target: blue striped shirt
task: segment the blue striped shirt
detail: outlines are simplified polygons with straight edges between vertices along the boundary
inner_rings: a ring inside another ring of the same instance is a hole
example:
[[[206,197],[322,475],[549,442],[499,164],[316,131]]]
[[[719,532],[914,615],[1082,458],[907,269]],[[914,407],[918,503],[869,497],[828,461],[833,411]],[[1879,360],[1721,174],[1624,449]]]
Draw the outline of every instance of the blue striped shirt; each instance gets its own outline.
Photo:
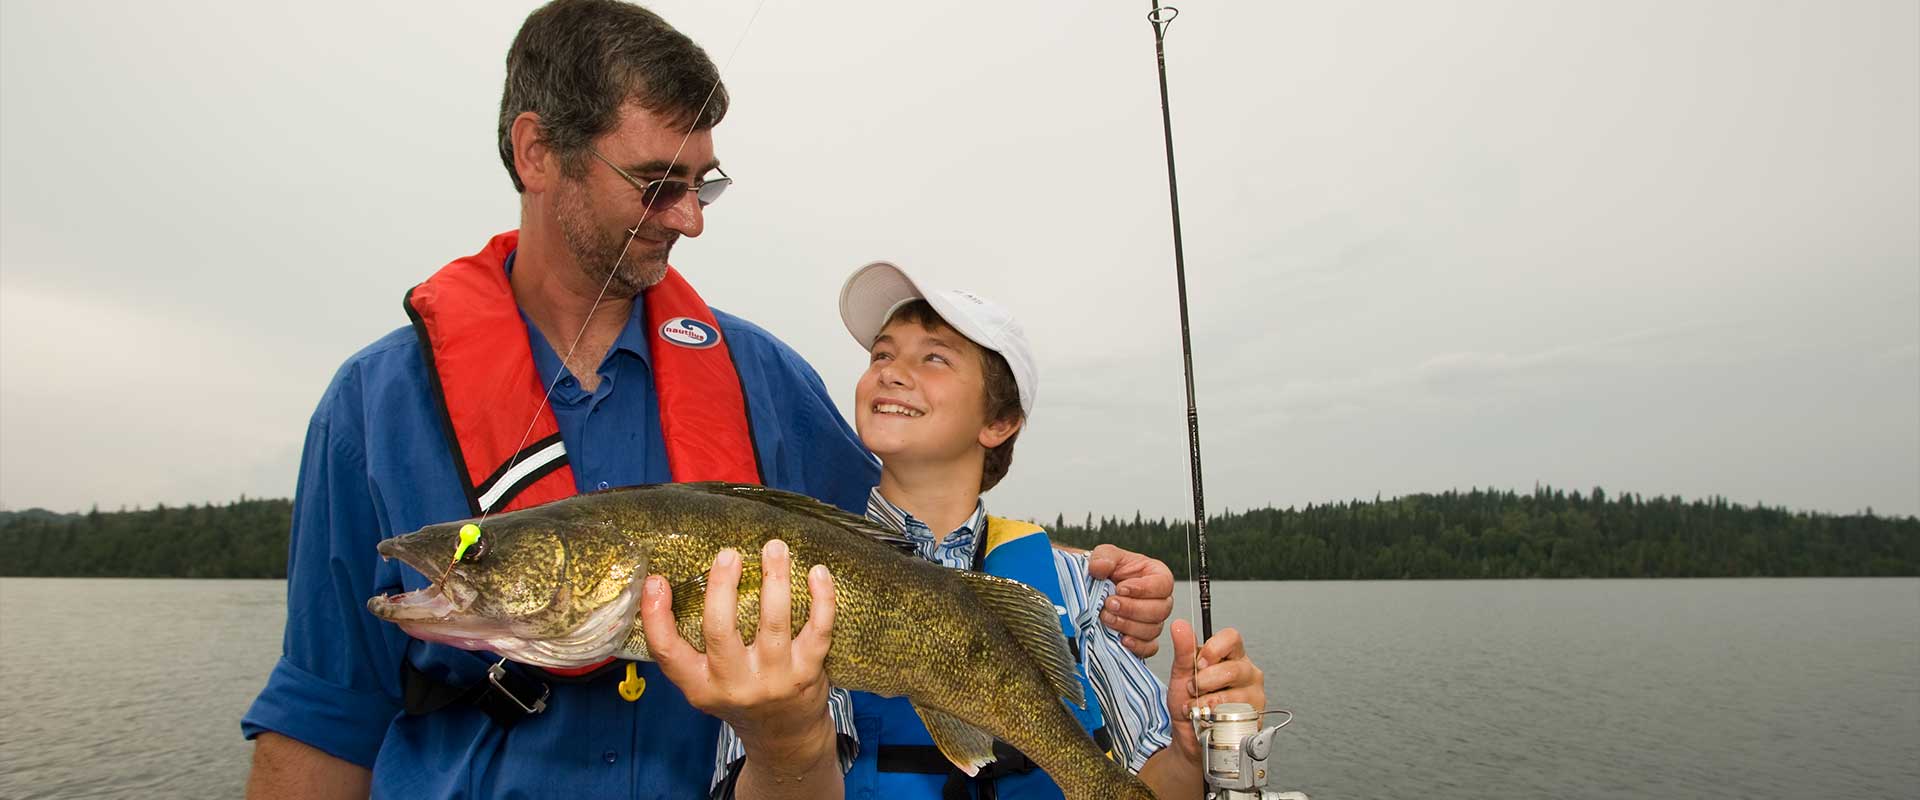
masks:
[[[1087,572],[1087,555],[1054,549],[1052,553],[1067,616],[1073,621],[1087,674],[1098,700],[1115,749],[1115,758],[1137,773],[1150,756],[1171,743],[1171,722],[1166,705],[1166,688],[1143,661],[1122,645],[1120,635],[1100,622],[1100,610],[1115,588],[1110,580],[1093,580]],[[915,543],[919,556],[947,568],[970,569],[977,544],[984,539],[988,515],[980,503],[968,522],[944,537],[936,538],[927,525],[884,498],[877,487],[870,492],[867,517],[902,532]],[[839,759],[843,770],[849,768],[857,753],[858,737],[853,721],[851,699],[846,689],[832,688],[828,708],[840,737]],[[727,776],[730,765],[744,757],[744,748],[730,726],[721,724],[714,776],[715,786]]]

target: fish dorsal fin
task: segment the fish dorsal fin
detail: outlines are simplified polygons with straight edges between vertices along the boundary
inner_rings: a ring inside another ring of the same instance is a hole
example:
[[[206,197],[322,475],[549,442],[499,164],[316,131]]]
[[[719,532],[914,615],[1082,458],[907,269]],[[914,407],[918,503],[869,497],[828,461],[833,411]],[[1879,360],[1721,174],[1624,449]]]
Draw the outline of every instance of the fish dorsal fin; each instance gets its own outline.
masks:
[[[940,752],[957,768],[970,777],[976,776],[981,768],[994,760],[993,748],[994,738],[984,730],[942,712],[914,705],[915,710]]]
[[[916,544],[899,532],[880,525],[867,518],[850,514],[836,507],[805,495],[756,485],[721,482],[693,482],[671,485],[678,488],[709,494],[755,501],[784,511],[816,519],[854,532],[894,549],[910,554],[916,553]]]
[[[1075,662],[1062,632],[1054,604],[1041,592],[1021,582],[983,573],[961,570],[956,572],[963,582],[1001,622],[1044,674],[1058,696],[1066,698],[1078,707],[1085,708],[1084,693],[1075,668]]]

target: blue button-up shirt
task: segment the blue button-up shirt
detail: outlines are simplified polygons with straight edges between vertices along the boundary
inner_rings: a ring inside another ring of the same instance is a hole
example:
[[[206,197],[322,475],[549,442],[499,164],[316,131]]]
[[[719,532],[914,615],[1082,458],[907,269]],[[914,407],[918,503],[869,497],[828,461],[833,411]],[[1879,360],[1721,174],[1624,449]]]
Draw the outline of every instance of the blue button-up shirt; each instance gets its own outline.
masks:
[[[535,796],[677,798],[703,794],[709,781],[719,722],[696,711],[650,662],[639,666],[647,687],[636,702],[618,695],[619,673],[581,684],[553,683],[548,710],[503,730],[476,708],[458,705],[418,717],[402,713],[402,658],[441,680],[465,686],[482,680],[489,658],[418,640],[364,611],[368,597],[423,586],[426,579],[396,562],[382,562],[373,547],[381,539],[469,514],[440,423],[418,339],[412,329],[403,327],[351,357],[335,376],[310,421],[295,499],[283,655],[241,725],[247,737],[275,731],[372,770],[374,796],[434,798]],[[764,477],[769,485],[811,495],[858,513],[877,478],[877,465],[839,414],[817,375],[786,345],[751,323],[714,311],[740,374]],[[527,328],[536,364],[544,376],[559,375],[551,402],[580,491],[671,480],[659,424],[643,307],[636,302],[628,323],[599,367],[600,383],[593,392],[583,392],[538,331]]]

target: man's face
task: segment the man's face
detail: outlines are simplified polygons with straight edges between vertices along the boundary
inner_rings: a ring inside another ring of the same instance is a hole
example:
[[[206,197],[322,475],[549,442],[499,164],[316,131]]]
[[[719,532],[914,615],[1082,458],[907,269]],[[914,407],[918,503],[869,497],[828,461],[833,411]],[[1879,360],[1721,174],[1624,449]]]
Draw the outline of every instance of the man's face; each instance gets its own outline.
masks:
[[[605,285],[608,297],[632,297],[663,278],[671,248],[681,235],[698,237],[704,228],[703,211],[694,192],[687,193],[670,205],[647,207],[640,190],[590,153],[579,156],[585,172],[576,178],[563,175],[556,189],[555,212],[564,241],[580,269],[594,282]],[[623,108],[617,128],[596,140],[595,149],[641,183],[666,177],[695,182],[717,168],[711,130],[689,132],[686,126],[669,124],[655,113],[630,104]]]
[[[885,327],[870,350],[870,365],[856,388],[855,424],[864,444],[881,459],[899,462],[946,462],[982,447],[982,437],[986,435],[985,380],[982,355],[977,345],[945,325],[930,329],[913,322],[894,321]]]

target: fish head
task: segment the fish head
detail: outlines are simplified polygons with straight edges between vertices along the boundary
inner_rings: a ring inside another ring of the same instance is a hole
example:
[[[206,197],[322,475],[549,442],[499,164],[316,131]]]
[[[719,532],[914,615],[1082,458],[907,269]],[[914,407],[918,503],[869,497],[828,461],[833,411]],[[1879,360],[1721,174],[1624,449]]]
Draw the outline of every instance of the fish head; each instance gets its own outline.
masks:
[[[557,503],[485,518],[438,524],[380,542],[376,548],[383,558],[400,560],[430,580],[423,589],[369,599],[368,608],[375,616],[396,623],[411,636],[471,650],[490,650],[518,661],[549,667],[568,668],[597,663],[619,647],[634,621],[640,577],[645,576],[645,551],[606,520],[591,519]],[[478,524],[480,535],[461,551],[462,528]]]

